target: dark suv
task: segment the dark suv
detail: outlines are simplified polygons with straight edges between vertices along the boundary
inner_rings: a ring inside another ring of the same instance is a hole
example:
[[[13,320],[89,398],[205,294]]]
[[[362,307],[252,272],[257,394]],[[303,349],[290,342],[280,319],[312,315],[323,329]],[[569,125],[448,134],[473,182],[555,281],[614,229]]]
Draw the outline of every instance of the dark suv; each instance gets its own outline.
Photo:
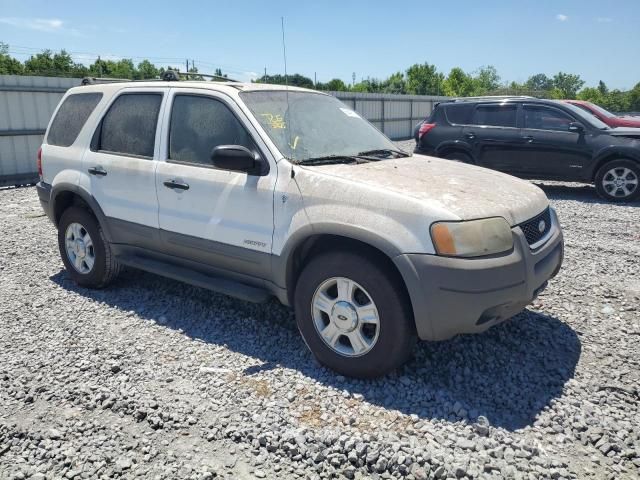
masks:
[[[628,201],[640,198],[640,129],[626,128],[611,128],[593,116],[572,105],[559,101],[538,99],[529,97],[476,97],[451,100],[438,104],[428,118],[415,128],[416,152],[474,164],[528,178],[594,183],[599,194],[606,199],[616,201]]]

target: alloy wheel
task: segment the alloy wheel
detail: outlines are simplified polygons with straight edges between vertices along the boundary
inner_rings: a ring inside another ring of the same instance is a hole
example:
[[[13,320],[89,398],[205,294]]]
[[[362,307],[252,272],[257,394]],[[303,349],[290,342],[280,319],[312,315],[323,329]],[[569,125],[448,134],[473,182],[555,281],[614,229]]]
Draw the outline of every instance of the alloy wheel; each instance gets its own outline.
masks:
[[[326,280],[317,288],[313,296],[311,306],[313,322],[316,330],[326,345],[334,351],[344,356],[353,357],[365,355],[376,345],[380,330],[380,317],[376,306],[371,296],[360,284],[346,277],[334,277]]]

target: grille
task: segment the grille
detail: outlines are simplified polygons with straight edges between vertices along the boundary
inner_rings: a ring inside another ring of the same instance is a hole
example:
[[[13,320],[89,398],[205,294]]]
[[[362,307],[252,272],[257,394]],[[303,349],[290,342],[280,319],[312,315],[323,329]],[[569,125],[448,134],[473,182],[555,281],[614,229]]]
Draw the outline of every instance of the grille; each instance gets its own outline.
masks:
[[[524,234],[529,245],[532,245],[540,241],[544,236],[548,234],[552,226],[550,209],[548,208],[535,217],[519,225]],[[541,222],[544,222],[544,229],[540,230]]]

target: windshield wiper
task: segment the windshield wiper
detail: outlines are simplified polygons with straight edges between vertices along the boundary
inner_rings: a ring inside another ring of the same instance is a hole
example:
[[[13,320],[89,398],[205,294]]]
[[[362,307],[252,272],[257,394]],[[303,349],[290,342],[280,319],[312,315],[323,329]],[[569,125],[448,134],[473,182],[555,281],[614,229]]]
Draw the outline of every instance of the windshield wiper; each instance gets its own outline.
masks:
[[[326,156],[314,157],[306,159],[300,160],[299,159],[298,163],[306,165],[313,165],[328,164],[343,163],[347,164],[351,163],[358,164],[373,160],[371,159],[365,158],[358,155],[328,155]]]
[[[396,159],[397,158],[409,157],[410,155],[404,151],[392,149],[376,149],[360,152],[356,155],[361,156],[383,156],[388,157],[392,155],[396,155]]]

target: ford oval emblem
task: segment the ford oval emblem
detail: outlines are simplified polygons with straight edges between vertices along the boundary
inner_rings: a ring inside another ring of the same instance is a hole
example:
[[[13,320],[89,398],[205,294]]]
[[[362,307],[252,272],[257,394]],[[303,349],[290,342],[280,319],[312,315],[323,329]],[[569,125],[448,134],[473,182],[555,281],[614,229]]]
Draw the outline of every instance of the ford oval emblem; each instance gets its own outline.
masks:
[[[540,233],[543,233],[545,231],[546,227],[546,222],[543,220],[541,220],[538,225],[538,229]]]

